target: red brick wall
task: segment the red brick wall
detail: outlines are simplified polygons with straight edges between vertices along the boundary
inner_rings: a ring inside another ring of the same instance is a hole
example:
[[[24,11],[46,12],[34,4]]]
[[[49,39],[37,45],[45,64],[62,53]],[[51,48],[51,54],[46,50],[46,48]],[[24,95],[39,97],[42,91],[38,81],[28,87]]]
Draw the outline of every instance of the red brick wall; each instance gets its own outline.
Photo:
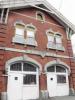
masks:
[[[43,12],[45,16],[45,21],[47,21],[50,23],[45,22],[43,23],[37,20],[36,19],[36,11],[38,11],[38,9],[32,9],[34,8],[30,9],[32,8],[28,9],[25,9],[10,11],[9,14],[7,26],[7,31],[4,25],[0,25],[0,40],[1,46],[4,46],[14,48],[25,50],[27,49],[31,49],[36,50],[47,51],[51,53],[56,53],[56,51],[54,50],[47,49],[47,40],[46,31],[49,29],[51,29],[56,32],[60,32],[62,34],[63,38],[63,45],[65,49],[65,51],[57,51],[57,54],[69,56],[72,56],[71,42],[69,41],[67,41],[67,37],[66,35],[65,28],[62,26],[49,15],[45,12]],[[32,23],[37,29],[36,34],[36,40],[38,44],[38,46],[34,48],[35,47],[21,45],[19,44],[14,44],[12,43],[12,39],[15,34],[14,29],[14,23],[18,20],[24,21],[25,25]],[[4,68],[5,62],[10,59],[16,57],[23,56],[24,54],[25,53],[12,52],[8,51],[4,51],[0,50],[0,69],[3,70]],[[62,62],[64,62],[71,67],[72,72],[71,73],[71,77],[69,77],[71,81],[70,82],[70,87],[74,87],[75,89],[75,71],[74,64],[73,60],[69,59],[59,58]],[[46,57],[42,58],[41,56],[26,54],[30,57],[34,59],[40,63],[42,66],[44,71],[44,68],[45,64],[49,62],[50,61],[57,59],[53,57]],[[46,76],[42,74],[40,77],[40,89],[45,89],[48,87],[46,87],[47,85],[46,80]],[[1,80],[0,85],[1,83],[0,87],[0,91],[2,91],[6,90],[5,83],[6,85],[6,79],[4,83],[4,78],[0,77]],[[25,16],[26,15],[31,17],[35,17],[34,18],[30,18]],[[23,15],[16,14],[18,13],[23,14]],[[13,13],[14,12],[15,12],[17,13]],[[6,32],[6,36],[5,34]]]
[[[4,83],[4,77],[1,75],[4,73],[5,67],[5,60],[6,62],[5,57],[5,51],[0,49],[0,91],[4,91],[5,89],[5,84],[4,86],[5,81]],[[5,47],[6,45],[6,36],[7,30],[7,26],[3,24],[0,24],[0,47]]]
[[[70,87],[74,88],[75,90],[75,60],[73,59],[69,59],[71,72],[70,77]],[[71,43],[70,39],[69,41],[68,39],[67,44],[68,48],[67,46],[69,56],[72,57],[73,55]]]
[[[25,24],[26,25],[32,23],[37,29],[36,34],[36,38],[38,45],[38,46],[34,48],[34,49],[41,50],[48,50],[46,49],[47,47],[47,38],[46,31],[49,29],[51,29],[56,32],[60,32],[63,36],[63,45],[66,49],[67,43],[67,39],[66,35],[65,30],[62,26],[55,26],[60,24],[57,23],[59,22],[57,22],[53,19],[51,18],[53,17],[49,17],[49,15],[44,12],[44,14],[46,17],[45,16],[46,19],[45,20],[51,23],[44,22],[44,23],[39,22],[41,21],[36,20],[36,13],[37,10],[33,10],[35,9],[31,10],[29,8],[26,12],[25,8],[22,12],[22,9],[20,12],[19,10],[17,11],[18,10],[13,11],[21,14],[30,16],[35,18],[35,19],[33,19],[20,15],[12,13],[12,11],[10,11],[8,22],[8,24],[7,24],[9,28],[8,29],[7,36],[8,34],[7,41],[6,42],[8,47],[17,47],[15,48],[25,49],[30,48],[28,49],[32,48],[32,50],[33,48],[29,46],[25,47],[23,45],[19,45],[15,44],[13,45],[12,41],[12,37],[15,35],[14,28],[14,23],[18,20],[20,20],[24,22]],[[67,50],[64,51],[66,52],[61,52],[60,50],[59,54],[68,55]],[[54,52],[55,52],[55,50],[49,50],[47,51]],[[52,23],[54,24],[49,24]],[[54,25],[55,24],[57,25]]]

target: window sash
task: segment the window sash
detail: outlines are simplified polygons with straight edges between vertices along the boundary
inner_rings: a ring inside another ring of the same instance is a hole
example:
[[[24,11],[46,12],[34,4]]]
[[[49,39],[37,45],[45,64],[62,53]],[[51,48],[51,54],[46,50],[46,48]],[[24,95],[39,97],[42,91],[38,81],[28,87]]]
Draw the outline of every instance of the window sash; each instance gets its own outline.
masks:
[[[61,36],[56,36],[55,39],[56,43],[58,44],[62,44]]]
[[[22,68],[21,63],[14,63],[16,64],[12,64],[10,67],[10,71],[22,71]]]
[[[36,67],[32,65],[27,63],[23,63],[23,71],[27,71],[36,72]]]
[[[56,72],[62,73],[66,73],[66,69],[65,68],[60,66],[56,66]]]
[[[57,66],[51,66],[47,67],[47,72],[51,72],[62,73],[66,73],[66,71],[67,73],[66,68],[56,65]]]
[[[27,30],[27,38],[35,38],[34,31]]]
[[[67,83],[66,80],[66,75],[57,75],[57,82],[58,84],[62,84]]]
[[[29,74],[25,74],[27,75],[23,76],[23,85],[36,85],[36,75]]]
[[[54,42],[54,36],[52,35],[48,35],[48,42]]]
[[[24,36],[24,30],[25,29],[21,28],[16,27],[16,35],[20,36]]]
[[[24,63],[20,62],[19,62],[12,64],[10,67],[10,71],[17,71],[30,72],[37,72],[37,67],[35,65],[28,63],[24,62],[26,63],[22,62]]]
[[[39,13],[37,15],[37,19],[39,20],[43,20],[43,15]]]
[[[47,72],[55,72],[55,66],[52,66],[47,68]]]

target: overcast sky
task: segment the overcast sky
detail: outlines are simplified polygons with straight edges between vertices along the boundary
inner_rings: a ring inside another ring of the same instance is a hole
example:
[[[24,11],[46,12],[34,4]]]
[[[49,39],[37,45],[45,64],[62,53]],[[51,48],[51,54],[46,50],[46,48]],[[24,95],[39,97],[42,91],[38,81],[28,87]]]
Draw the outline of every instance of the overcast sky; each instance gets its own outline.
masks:
[[[75,10],[74,12],[75,8],[75,0],[46,0],[52,5],[66,17],[71,23],[75,25]],[[73,35],[71,39],[73,47],[73,51],[75,55],[75,35]]]
[[[52,4],[50,5],[52,5],[57,9],[68,19],[74,24],[75,24],[75,10],[74,12],[75,8],[75,0],[46,0]]]

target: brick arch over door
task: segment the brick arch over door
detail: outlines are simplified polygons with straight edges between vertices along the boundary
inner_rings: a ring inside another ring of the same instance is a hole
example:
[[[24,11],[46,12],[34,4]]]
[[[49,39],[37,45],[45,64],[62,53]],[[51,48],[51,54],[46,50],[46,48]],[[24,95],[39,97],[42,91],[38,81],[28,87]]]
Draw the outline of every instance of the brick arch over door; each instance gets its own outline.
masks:
[[[68,75],[71,75],[69,74],[71,73],[70,66],[60,60],[56,61],[57,60],[52,60],[54,61],[51,61],[45,64],[44,71],[47,72],[47,68],[54,65],[61,65],[65,67],[68,71]]]
[[[65,96],[69,95],[69,82],[68,75],[70,75],[70,67],[66,64],[63,62],[62,63],[59,59],[58,61],[54,60],[54,61],[49,62],[45,65],[45,69],[44,69],[46,73],[47,79],[47,88],[49,96],[49,97],[60,96]]]
[[[6,62],[6,70],[8,71],[8,75],[7,90],[7,94],[8,100],[12,100],[10,99],[17,100],[29,100],[38,99],[39,97],[39,76],[42,69],[40,68],[42,68],[40,64],[35,60],[25,55],[24,56],[16,57],[11,59]],[[14,93],[11,92],[15,91],[14,92]]]
[[[18,61],[23,61],[30,62],[36,65],[37,67],[38,65],[39,71],[39,75],[42,71],[42,65],[37,61],[32,58],[31,58],[26,55],[24,56],[15,57],[7,61],[5,67],[6,71],[8,71],[9,66],[10,68],[10,64],[11,64]]]

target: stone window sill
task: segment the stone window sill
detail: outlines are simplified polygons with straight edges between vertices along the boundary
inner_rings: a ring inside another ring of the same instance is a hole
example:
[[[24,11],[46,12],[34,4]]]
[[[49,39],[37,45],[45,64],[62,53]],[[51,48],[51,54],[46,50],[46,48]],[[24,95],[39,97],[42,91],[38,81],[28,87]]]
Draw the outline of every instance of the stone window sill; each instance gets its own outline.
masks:
[[[57,45],[48,45],[47,43],[47,48],[50,49],[62,51],[65,51],[65,48],[62,46],[58,47]]]
[[[28,38],[26,39],[22,37],[16,36],[14,36],[12,40],[12,42],[20,44],[28,45],[33,46],[37,46],[37,43],[35,39],[30,39]]]

